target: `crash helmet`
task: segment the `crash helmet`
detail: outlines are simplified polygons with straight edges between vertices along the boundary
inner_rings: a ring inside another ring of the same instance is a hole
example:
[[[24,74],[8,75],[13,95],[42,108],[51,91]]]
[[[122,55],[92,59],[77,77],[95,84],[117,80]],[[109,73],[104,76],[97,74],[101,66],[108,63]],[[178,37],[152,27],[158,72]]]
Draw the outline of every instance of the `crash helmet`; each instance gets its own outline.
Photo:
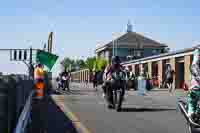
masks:
[[[120,64],[121,62],[120,58],[118,57],[120,56],[113,56],[112,58],[112,62],[111,60],[112,64]]]

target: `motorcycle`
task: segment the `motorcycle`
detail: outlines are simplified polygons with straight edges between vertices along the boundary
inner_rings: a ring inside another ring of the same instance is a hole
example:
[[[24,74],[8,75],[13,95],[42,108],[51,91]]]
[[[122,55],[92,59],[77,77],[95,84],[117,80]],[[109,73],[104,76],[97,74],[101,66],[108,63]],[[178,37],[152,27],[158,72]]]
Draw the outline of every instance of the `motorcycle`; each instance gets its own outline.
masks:
[[[188,114],[187,112],[188,108],[188,103],[182,100],[179,100],[178,102],[178,106],[181,112],[184,116],[187,122],[188,129],[189,133],[196,133],[200,132],[200,112],[195,113],[194,118],[195,119],[190,119],[192,118],[188,117],[187,113]],[[197,108],[200,109],[200,100],[198,100]]]
[[[114,87],[110,86],[112,87],[107,89],[112,89],[112,95],[111,93],[113,100],[113,108],[116,109],[117,112],[121,111],[121,108],[124,97],[125,85],[125,73],[123,72],[115,72],[112,76],[115,83]],[[107,99],[109,102],[109,97],[112,97],[108,94],[110,93],[107,93]]]

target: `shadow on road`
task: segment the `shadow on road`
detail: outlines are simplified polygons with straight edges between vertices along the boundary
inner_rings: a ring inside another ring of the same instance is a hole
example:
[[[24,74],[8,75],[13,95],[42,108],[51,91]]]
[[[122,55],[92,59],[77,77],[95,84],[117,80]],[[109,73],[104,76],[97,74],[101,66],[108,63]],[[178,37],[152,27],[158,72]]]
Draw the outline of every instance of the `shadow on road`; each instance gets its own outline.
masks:
[[[54,93],[54,94],[59,95],[88,95],[88,93],[93,92],[97,92],[94,90],[72,90],[68,91],[59,91]]]
[[[29,133],[39,133],[39,131],[40,129],[44,131],[46,132],[44,133],[78,133],[78,132],[72,123],[72,122],[62,111],[56,104],[52,99],[52,98],[49,97],[45,99],[43,104],[38,104],[37,106],[33,106],[33,119]]]
[[[167,111],[173,111],[177,109],[173,109],[161,108],[122,108],[121,112],[154,112]]]
[[[73,124],[72,123],[72,122],[62,111],[51,98],[48,98],[48,107],[46,120],[47,120],[46,130],[47,132],[45,133],[78,133]]]
[[[75,90],[71,90],[71,92],[96,92],[96,89],[77,89]]]

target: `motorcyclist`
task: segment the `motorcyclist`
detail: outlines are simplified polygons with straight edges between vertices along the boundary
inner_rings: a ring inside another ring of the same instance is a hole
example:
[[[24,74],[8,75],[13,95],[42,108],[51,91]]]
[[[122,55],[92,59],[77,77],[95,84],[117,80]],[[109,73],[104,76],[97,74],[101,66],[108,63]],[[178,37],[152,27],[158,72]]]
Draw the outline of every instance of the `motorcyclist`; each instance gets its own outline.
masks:
[[[125,90],[125,85],[122,83],[120,83],[116,80],[118,80],[118,77],[114,75],[118,72],[123,72],[123,68],[121,64],[120,64],[121,62],[119,56],[115,56],[113,57],[112,58],[111,65],[108,65],[105,70],[104,77],[104,85],[102,87],[104,91],[104,93],[107,93],[108,97],[108,106],[109,108],[113,108],[114,107],[113,100],[113,95],[112,91],[117,87],[118,87],[122,88],[123,92],[122,93],[124,98]]]
[[[194,51],[193,60],[190,70],[191,72],[191,87],[190,87],[187,99],[188,101],[188,118],[189,116],[192,120],[194,117],[196,112],[199,112],[199,109],[198,111],[196,107],[197,105],[199,99],[200,101],[200,48],[198,48]]]

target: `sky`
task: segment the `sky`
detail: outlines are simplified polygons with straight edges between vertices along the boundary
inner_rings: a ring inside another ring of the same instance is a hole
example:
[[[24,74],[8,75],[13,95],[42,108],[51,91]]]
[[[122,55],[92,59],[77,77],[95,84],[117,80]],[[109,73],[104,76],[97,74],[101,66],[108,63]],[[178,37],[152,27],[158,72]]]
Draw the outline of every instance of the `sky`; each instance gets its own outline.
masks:
[[[57,71],[59,68],[59,61],[65,57],[78,58],[85,58],[94,55],[94,50],[98,42],[106,42],[112,39],[112,32],[125,32],[128,20],[130,20],[133,25],[133,31],[137,32],[167,45],[173,50],[187,48],[196,45],[200,42],[200,8],[199,10],[200,1],[194,0],[187,1],[179,0],[133,0],[77,0],[6,0],[1,2],[0,7],[0,48],[28,48],[31,46],[34,48],[42,48],[43,44],[47,42],[49,32],[54,31],[53,49],[53,53],[58,54],[60,57],[53,71]],[[9,53],[0,53],[1,64],[0,62],[0,71],[18,73],[25,73],[27,69],[23,63],[19,62],[9,62]]]

